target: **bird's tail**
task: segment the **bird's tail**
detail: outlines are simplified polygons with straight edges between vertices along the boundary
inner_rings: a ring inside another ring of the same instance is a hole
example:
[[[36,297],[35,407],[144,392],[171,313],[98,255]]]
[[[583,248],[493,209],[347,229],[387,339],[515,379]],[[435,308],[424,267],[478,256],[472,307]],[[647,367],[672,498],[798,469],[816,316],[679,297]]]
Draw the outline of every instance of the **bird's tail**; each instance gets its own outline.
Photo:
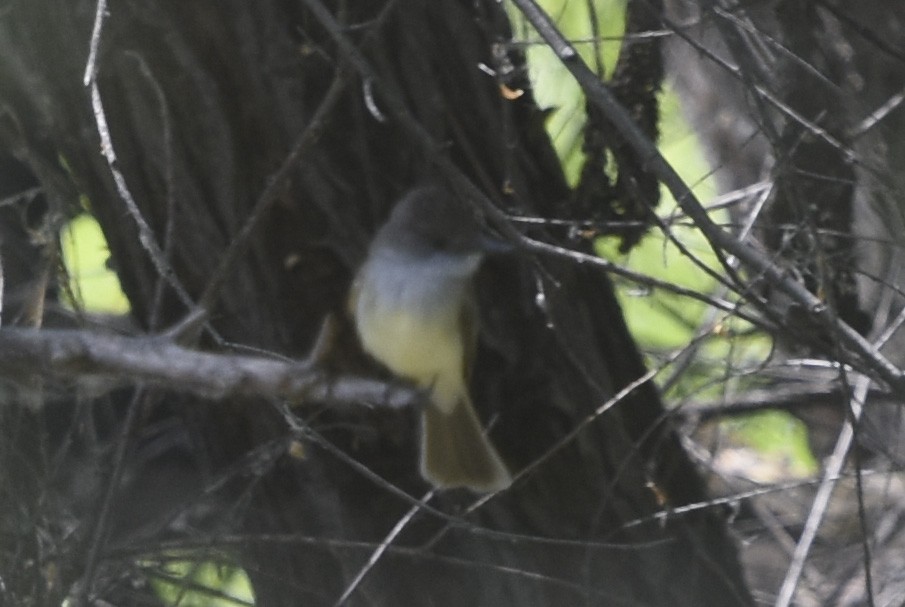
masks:
[[[423,418],[421,463],[422,475],[438,488],[465,487],[477,492],[488,492],[507,488],[511,483],[511,475],[494,447],[484,434],[479,420],[467,395],[463,395],[448,414],[432,403],[425,407]]]

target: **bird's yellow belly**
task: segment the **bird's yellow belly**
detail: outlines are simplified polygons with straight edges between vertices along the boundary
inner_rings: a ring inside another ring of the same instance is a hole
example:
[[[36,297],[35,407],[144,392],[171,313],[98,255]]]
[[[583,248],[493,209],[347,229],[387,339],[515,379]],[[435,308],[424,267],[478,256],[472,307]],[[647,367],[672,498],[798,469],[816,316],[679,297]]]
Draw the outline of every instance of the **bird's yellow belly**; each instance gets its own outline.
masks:
[[[442,314],[429,321],[421,317],[404,312],[397,311],[374,314],[374,310],[366,305],[358,310],[358,331],[364,349],[396,374],[412,381],[424,388],[431,389],[433,402],[443,410],[451,410],[464,391],[464,353],[460,326],[457,319],[449,318]]]

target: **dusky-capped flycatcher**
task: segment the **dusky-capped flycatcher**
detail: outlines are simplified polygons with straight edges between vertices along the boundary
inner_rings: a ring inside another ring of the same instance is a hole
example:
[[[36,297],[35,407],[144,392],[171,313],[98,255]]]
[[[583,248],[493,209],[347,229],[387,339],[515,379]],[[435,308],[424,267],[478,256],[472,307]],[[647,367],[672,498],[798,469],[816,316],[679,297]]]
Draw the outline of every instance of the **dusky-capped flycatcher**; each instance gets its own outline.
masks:
[[[432,185],[414,188],[401,199],[375,237],[352,286],[349,305],[363,349],[395,374],[411,381],[428,392],[429,400],[422,414],[421,474],[437,488],[465,487],[480,493],[506,488],[512,479],[498,452],[484,434],[468,392],[470,370],[476,348],[478,317],[472,282],[484,255],[501,243],[490,238],[480,226],[471,210],[443,187]]]

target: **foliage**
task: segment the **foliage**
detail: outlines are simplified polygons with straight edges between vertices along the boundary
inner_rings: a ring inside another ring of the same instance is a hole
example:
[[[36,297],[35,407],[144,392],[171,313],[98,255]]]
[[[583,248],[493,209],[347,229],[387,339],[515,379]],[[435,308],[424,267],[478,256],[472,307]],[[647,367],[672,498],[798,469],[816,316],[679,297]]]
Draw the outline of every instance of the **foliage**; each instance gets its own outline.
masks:
[[[94,218],[85,213],[70,221],[65,227],[61,235],[62,260],[69,278],[69,288],[67,295],[71,293],[76,301],[66,301],[70,306],[90,312],[125,313],[129,311],[129,304],[120,287],[116,274],[109,266],[109,251],[99,226]]]

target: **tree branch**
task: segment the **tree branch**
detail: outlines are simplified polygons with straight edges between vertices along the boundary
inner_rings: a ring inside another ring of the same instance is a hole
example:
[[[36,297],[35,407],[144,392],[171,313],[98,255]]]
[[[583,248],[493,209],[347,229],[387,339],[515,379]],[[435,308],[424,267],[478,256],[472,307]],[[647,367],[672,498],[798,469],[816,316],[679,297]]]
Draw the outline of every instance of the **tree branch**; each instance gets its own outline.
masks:
[[[163,337],[130,337],[79,330],[42,330],[8,328],[0,330],[0,379],[19,384],[34,377],[84,379],[92,376],[132,382],[145,382],[214,399],[242,396],[286,399],[301,405],[327,402],[341,404],[379,403],[396,408],[415,405],[420,401],[421,393],[407,385],[358,376],[329,374],[308,361],[290,361],[242,355],[201,352],[185,348]]]
[[[729,399],[709,401],[690,401],[670,412],[682,420],[695,419],[702,421],[735,417],[770,410],[783,410],[791,413],[812,407],[838,407],[842,399],[847,397],[848,393],[844,387],[834,383],[824,383],[816,384],[806,383],[802,385],[777,386],[769,388],[748,390]],[[873,388],[868,392],[868,402],[872,405],[892,405],[901,402],[889,392],[881,389]]]

